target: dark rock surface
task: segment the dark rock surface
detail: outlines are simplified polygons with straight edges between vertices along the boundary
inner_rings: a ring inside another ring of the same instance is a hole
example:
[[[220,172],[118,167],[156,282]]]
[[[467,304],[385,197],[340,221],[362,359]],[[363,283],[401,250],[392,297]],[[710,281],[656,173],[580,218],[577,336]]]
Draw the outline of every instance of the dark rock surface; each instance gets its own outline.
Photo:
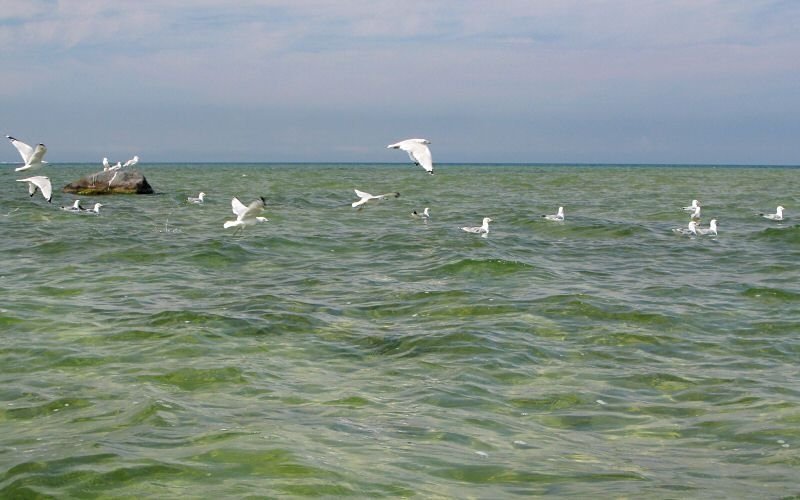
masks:
[[[63,192],[84,195],[125,194],[153,194],[154,192],[144,176],[139,171],[123,169],[114,171],[108,170],[85,176],[65,186],[62,190]]]

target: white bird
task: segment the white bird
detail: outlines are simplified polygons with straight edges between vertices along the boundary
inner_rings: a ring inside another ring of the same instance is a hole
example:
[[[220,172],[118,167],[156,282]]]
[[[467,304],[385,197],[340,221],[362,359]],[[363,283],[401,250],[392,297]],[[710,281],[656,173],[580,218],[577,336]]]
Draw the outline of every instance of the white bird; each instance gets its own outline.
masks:
[[[76,199],[73,204],[72,206],[62,206],[61,209],[65,211],[72,212],[80,212],[84,210],[84,209],[80,204],[80,200]]]
[[[112,171],[116,171],[121,169],[122,167],[122,165],[120,161],[119,161],[114,165],[112,166],[107,170]]]
[[[110,165],[109,161],[107,157],[104,157],[102,160],[103,168],[104,166],[104,171],[108,171],[110,169]]]
[[[711,235],[716,236],[718,235],[717,228],[717,219],[712,219],[709,223],[709,227],[705,228],[695,227],[698,234],[705,235]]]
[[[431,215],[430,214],[429,207],[425,207],[422,213],[421,214],[414,210],[411,215],[416,218],[427,219],[425,220],[430,219]]]
[[[401,141],[387,146],[390,149],[399,149],[407,152],[410,158],[416,165],[421,166],[424,170],[430,174],[433,174],[432,156],[430,150],[427,146],[430,142],[429,140],[425,139],[414,138]]]
[[[187,201],[192,202],[190,203],[200,204],[204,203],[205,192],[200,192],[198,196],[199,197],[189,197],[188,196]]]
[[[231,203],[233,213],[237,216],[237,219],[232,221],[226,221],[223,226],[225,228],[235,227],[237,228],[234,234],[240,230],[245,226],[255,224],[259,222],[267,222],[268,218],[259,216],[264,210],[266,200],[262,197],[252,202],[246,207],[238,198],[234,197]]]
[[[381,199],[385,199],[389,197],[399,197],[401,193],[397,192],[387,193],[380,195],[374,195],[355,189],[354,188],[355,194],[361,199],[357,201],[352,203],[351,206],[355,208],[360,206],[364,204],[373,199],[377,200]]]
[[[545,215],[541,216],[547,220],[554,221],[564,221],[565,216],[564,214],[564,210],[563,206],[559,206],[557,214]]]
[[[460,227],[463,231],[471,233],[475,233],[485,235],[489,233],[489,223],[493,220],[488,217],[484,217],[481,226],[475,227]]]
[[[690,206],[683,207],[683,210],[686,211],[694,211],[700,204],[697,199],[693,199]]]
[[[18,179],[17,182],[28,182],[28,191],[31,197],[33,197],[37,190],[40,190],[44,198],[49,202],[51,202],[52,194],[52,187],[49,178],[45,176],[35,176],[23,179]]]
[[[691,219],[700,219],[701,207],[702,206],[698,205],[693,208],[693,212],[690,216]]]
[[[674,233],[690,236],[697,235],[697,225],[696,221],[692,220],[688,224],[686,228],[678,228],[672,229]]]
[[[122,166],[123,168],[126,167],[131,167],[135,165],[139,162],[139,158],[138,155],[134,155],[134,157],[126,161]]]
[[[83,213],[94,215],[99,215],[100,211],[99,209],[103,206],[101,203],[95,203],[93,207],[94,208],[83,210]]]
[[[24,162],[24,165],[15,169],[15,171],[35,170],[47,164],[43,159],[47,149],[45,145],[40,143],[35,148],[8,135],[5,137],[7,137],[16,148],[20,154]]]
[[[774,214],[766,214],[762,213],[758,214],[765,218],[768,219],[776,221],[782,221],[783,219],[783,213],[784,207],[779,205],[776,209],[776,213]]]

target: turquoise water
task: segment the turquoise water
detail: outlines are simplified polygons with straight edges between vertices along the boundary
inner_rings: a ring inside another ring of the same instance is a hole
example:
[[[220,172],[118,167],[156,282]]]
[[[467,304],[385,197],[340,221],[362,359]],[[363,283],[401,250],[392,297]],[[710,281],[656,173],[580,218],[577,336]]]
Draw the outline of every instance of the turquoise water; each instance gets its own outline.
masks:
[[[326,496],[447,498],[561,497],[770,498],[800,494],[800,224],[800,170],[792,168],[440,165],[434,177],[411,165],[143,165],[139,167],[158,194],[149,196],[82,197],[82,204],[104,203],[100,217],[73,215],[57,209],[75,199],[57,190],[51,207],[38,195],[31,199],[8,165],[0,195],[0,367],[0,498],[210,498]],[[223,228],[234,194],[247,202],[263,194],[268,221],[237,234]],[[682,208],[695,197],[703,203],[703,227],[713,216],[719,220],[719,237],[687,238],[671,232],[689,221]],[[95,165],[52,165],[44,171],[58,188],[97,169]],[[398,190],[402,196],[352,210],[353,187],[376,194]],[[488,238],[462,232],[459,226],[478,226],[485,215],[494,218]],[[776,224],[756,216],[780,204],[788,219]],[[566,209],[565,223],[543,221],[561,205]],[[426,222],[408,216],[428,205],[434,217]],[[185,202],[201,190],[208,194],[204,206]]]

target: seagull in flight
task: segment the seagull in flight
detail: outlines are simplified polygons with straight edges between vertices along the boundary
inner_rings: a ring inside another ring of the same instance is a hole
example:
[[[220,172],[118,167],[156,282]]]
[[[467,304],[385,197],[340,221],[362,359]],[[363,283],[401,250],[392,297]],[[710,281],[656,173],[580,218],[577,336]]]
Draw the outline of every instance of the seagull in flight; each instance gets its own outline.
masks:
[[[237,216],[236,220],[230,221],[226,221],[223,226],[225,228],[236,227],[234,234],[242,230],[244,226],[252,225],[261,222],[267,222],[269,219],[258,215],[264,211],[266,200],[262,197],[245,206],[238,198],[234,197],[231,202],[232,209],[233,213]]]
[[[783,219],[783,213],[784,207],[779,205],[776,209],[776,213],[772,214],[768,214],[760,213],[759,215],[767,219],[777,221],[782,221]]]
[[[198,196],[199,197],[188,197],[187,200],[188,201],[192,203],[199,204],[203,204],[204,202],[205,193],[204,192],[200,192]]]
[[[399,149],[407,152],[413,163],[421,167],[430,174],[433,175],[433,171],[432,156],[430,150],[427,146],[431,142],[426,139],[412,138],[388,145],[387,149]]]
[[[397,192],[387,193],[380,195],[374,195],[355,189],[354,188],[355,193],[360,199],[357,201],[352,203],[351,206],[354,208],[359,207],[363,205],[369,201],[374,199],[377,200],[381,199],[385,199],[389,197],[399,197],[401,193]]]
[[[16,148],[20,154],[24,162],[24,165],[15,169],[15,171],[35,170],[42,167],[48,163],[42,159],[47,151],[46,145],[40,143],[35,148],[11,136],[6,136]]]
[[[122,166],[123,168],[126,167],[131,167],[135,165],[139,162],[139,158],[138,155],[134,155],[134,157],[126,161]]]
[[[18,179],[17,182],[27,182],[29,194],[32,198],[38,189],[50,204],[52,197],[52,187],[49,178],[45,176],[35,176],[23,179]]]
[[[685,211],[694,211],[700,204],[698,200],[694,199],[693,199],[690,206],[683,207],[684,212]]]
[[[485,237],[489,232],[489,223],[494,220],[488,217],[484,217],[481,226],[473,227],[461,227],[462,230],[466,232],[480,234]]]
[[[542,215],[543,218],[550,221],[564,221],[565,216],[564,215],[564,210],[563,206],[559,206],[557,214],[546,215]]]

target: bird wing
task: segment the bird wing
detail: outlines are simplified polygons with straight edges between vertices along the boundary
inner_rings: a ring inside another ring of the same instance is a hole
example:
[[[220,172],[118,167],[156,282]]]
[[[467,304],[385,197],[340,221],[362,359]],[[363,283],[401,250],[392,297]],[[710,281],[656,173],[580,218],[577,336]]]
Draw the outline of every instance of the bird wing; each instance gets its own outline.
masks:
[[[238,198],[234,197],[231,202],[232,208],[233,213],[238,217],[247,210],[247,206],[244,205]]]
[[[264,205],[263,201],[259,200],[255,200],[248,205],[243,212],[239,213],[236,220],[242,221],[242,220],[255,218],[256,215],[264,211]]]
[[[364,199],[368,199],[373,198],[373,195],[370,194],[356,189],[354,189],[354,191],[358,197]]]
[[[407,150],[412,160],[429,173],[433,170],[431,150],[423,143],[417,142],[412,142],[407,144]]]
[[[7,135],[7,137],[16,148],[20,154],[25,164],[28,164],[30,159],[34,152],[34,149],[29,145],[12,137]]]
[[[35,176],[30,179],[32,183],[36,185],[41,191],[45,199],[49,202],[51,202],[52,194],[52,188],[51,183],[48,177],[44,176]]]
[[[46,145],[42,144],[38,144],[35,148],[32,155],[29,160],[30,164],[42,162],[44,156],[47,151]]]

